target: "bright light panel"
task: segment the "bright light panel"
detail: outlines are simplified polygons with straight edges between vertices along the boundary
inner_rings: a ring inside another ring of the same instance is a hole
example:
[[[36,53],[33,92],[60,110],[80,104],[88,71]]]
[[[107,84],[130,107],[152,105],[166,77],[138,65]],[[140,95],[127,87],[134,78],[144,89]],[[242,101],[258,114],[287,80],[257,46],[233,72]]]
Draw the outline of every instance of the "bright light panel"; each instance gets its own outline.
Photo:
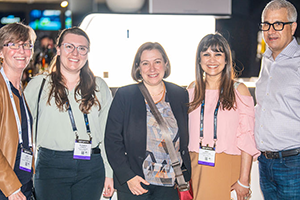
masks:
[[[86,17],[80,26],[89,35],[91,42],[91,50],[89,54],[89,63],[91,68],[95,75],[104,78],[109,87],[118,87],[133,83],[131,76],[131,69],[134,57],[137,50],[144,42],[159,42],[165,49],[170,60],[171,66],[171,75],[166,80],[182,86],[188,86],[195,78],[195,59],[197,46],[200,40],[207,34],[215,32],[215,18],[212,16],[186,15],[158,15],[136,14],[91,14]],[[104,72],[108,72],[108,78],[103,77]]]
[[[68,6],[68,1],[62,1],[61,3],[61,7],[64,8]]]

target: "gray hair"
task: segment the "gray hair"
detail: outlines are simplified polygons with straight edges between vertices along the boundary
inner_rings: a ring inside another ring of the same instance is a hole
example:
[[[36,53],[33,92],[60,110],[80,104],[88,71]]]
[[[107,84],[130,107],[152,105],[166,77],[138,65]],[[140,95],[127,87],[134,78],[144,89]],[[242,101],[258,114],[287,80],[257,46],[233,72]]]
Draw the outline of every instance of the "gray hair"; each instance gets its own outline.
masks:
[[[282,8],[288,9],[287,10],[288,15],[287,17],[290,22],[296,22],[297,20],[297,11],[293,4],[288,1],[284,0],[272,0],[266,5],[262,13],[261,17],[262,23],[264,20],[265,14],[267,10],[278,10]]]

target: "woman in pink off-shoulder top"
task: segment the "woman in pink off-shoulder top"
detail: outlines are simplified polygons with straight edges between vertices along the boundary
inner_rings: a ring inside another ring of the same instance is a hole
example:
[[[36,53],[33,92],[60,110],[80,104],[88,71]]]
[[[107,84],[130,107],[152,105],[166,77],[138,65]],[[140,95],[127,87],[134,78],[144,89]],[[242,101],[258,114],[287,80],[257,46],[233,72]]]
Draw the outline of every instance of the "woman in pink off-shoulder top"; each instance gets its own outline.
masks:
[[[206,35],[199,43],[196,56],[196,81],[191,84],[188,88],[190,98],[189,119],[189,133],[190,131],[189,148],[192,165],[192,176],[194,196],[195,200],[209,199],[218,200],[229,200],[231,191],[235,190],[237,196],[237,200],[244,200],[249,198],[251,193],[249,185],[251,168],[253,156],[258,156],[259,152],[256,148],[254,140],[253,130],[254,126],[254,102],[247,87],[242,83],[234,82],[234,71],[232,62],[231,51],[228,43],[222,35],[217,33]]]

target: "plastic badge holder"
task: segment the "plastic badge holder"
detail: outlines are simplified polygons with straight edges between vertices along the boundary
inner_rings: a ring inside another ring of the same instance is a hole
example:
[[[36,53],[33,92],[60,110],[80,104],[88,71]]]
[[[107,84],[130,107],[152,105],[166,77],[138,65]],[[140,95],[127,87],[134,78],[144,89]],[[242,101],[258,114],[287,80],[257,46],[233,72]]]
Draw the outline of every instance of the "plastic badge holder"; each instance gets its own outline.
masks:
[[[235,190],[232,190],[231,193],[231,200],[237,200],[237,194]]]

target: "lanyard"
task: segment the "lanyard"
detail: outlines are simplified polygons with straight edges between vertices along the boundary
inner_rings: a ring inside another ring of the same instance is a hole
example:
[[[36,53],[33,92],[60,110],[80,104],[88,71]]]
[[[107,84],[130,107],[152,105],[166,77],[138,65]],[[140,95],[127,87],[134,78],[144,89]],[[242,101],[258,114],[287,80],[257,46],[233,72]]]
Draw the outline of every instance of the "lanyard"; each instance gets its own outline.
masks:
[[[201,105],[200,120],[200,148],[202,145],[203,134],[204,124],[204,114],[205,100],[203,100]],[[215,148],[217,137],[217,116],[220,103],[220,100],[218,100],[214,113],[214,146]]]
[[[13,96],[11,88],[9,81],[4,72],[3,67],[2,67],[0,71],[5,81],[10,97],[10,98],[14,112],[15,117],[17,125],[19,137],[19,144],[21,144],[21,147],[23,142],[22,137],[22,129],[20,119],[17,110],[15,102]],[[25,102],[24,97],[22,92],[22,98],[24,106],[24,107],[26,114],[27,121],[28,135],[28,143],[29,147],[32,147],[31,136],[31,126],[29,114]]]
[[[68,107],[68,112],[69,116],[72,126],[73,132],[74,132],[76,136],[76,140],[80,139],[79,138],[78,133],[76,132],[78,132],[75,122],[73,113],[71,107],[70,103]],[[92,140],[90,128],[87,114],[83,113],[85,114],[83,114],[86,127],[87,133],[89,135],[90,141]],[[68,105],[68,102],[67,103]]]

